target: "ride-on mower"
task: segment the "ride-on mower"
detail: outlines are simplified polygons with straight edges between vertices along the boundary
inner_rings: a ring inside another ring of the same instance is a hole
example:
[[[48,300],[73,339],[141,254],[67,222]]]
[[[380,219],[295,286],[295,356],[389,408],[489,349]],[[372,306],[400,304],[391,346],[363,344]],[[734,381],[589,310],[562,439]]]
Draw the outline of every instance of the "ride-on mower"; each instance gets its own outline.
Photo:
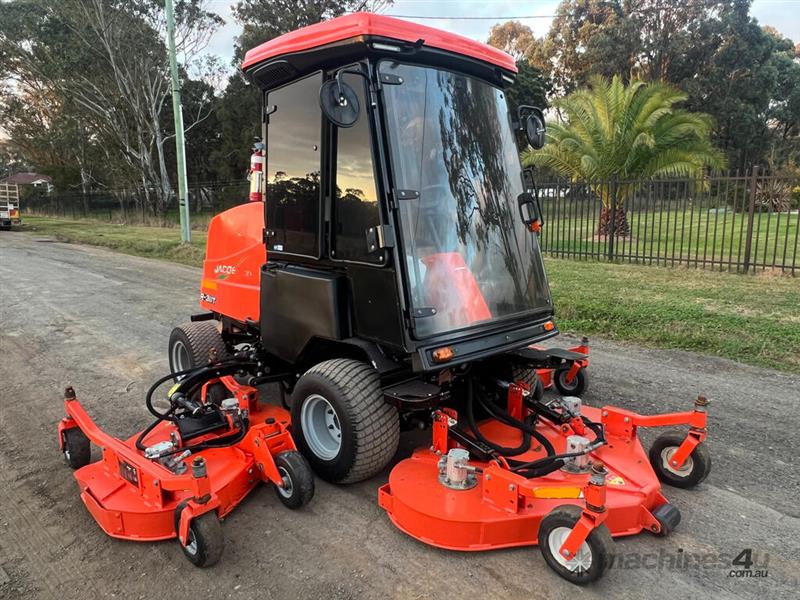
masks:
[[[379,497],[395,526],[426,543],[461,550],[479,550],[538,543],[550,567],[578,584],[597,579],[608,565],[609,538],[646,530],[664,535],[677,525],[680,516],[661,494],[659,480],[686,488],[703,480],[711,465],[705,446],[706,402],[700,398],[693,411],[648,417],[613,407],[590,408],[577,398],[585,387],[588,346],[546,350],[540,343],[558,334],[538,238],[543,222],[532,171],[520,169],[518,141],[540,148],[546,139],[543,111],[523,104],[509,112],[505,92],[514,82],[517,68],[511,56],[476,41],[383,16],[359,13],[341,17],[281,36],[247,52],[242,70],[263,94],[262,124],[251,176],[251,202],[229,209],[211,220],[200,291],[202,312],[172,332],[169,343],[170,368],[177,373],[204,365],[211,353],[225,361],[243,348],[260,363],[254,375],[279,383],[297,445],[320,476],[338,484],[359,481],[381,472],[395,455],[401,430],[432,427],[433,444],[395,466]],[[689,425],[688,434],[660,437],[646,456],[637,438],[637,427]],[[546,399],[542,389],[551,382],[565,397]]]
[[[137,541],[152,541],[177,538],[186,557],[196,566],[207,567],[217,563],[223,551],[223,536],[219,521],[238,505],[259,481],[272,482],[281,502],[291,509],[301,508],[314,494],[313,475],[305,458],[297,451],[289,430],[289,413],[282,408],[258,402],[257,377],[249,376],[250,385],[240,384],[234,376],[242,377],[260,366],[241,354],[237,358],[175,374],[182,379],[168,391],[169,408],[161,412],[154,404],[153,395],[160,385],[173,378],[172,374],[157,381],[148,392],[145,404],[157,419],[142,432],[125,441],[114,438],[99,429],[85,411],[71,386],[66,389],[64,403],[67,415],[58,425],[60,447],[69,465],[74,468],[84,504],[103,530],[110,536]],[[91,442],[102,448],[102,460],[91,463]]]

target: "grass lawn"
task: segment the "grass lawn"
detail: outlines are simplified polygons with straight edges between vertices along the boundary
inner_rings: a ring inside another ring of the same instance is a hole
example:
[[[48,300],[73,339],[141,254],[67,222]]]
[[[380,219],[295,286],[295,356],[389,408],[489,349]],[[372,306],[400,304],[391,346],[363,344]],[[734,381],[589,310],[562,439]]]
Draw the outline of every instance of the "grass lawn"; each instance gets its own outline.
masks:
[[[800,372],[800,278],[773,274],[741,275],[682,267],[671,268],[547,258],[546,266],[556,308],[556,320],[561,330],[653,346],[691,350],[725,357],[752,364]]]
[[[205,231],[192,231],[192,244],[188,247],[181,244],[179,228],[168,228],[122,225],[93,220],[68,220],[49,217],[25,216],[21,230],[49,235],[61,241],[88,244],[105,247],[124,253],[141,256],[164,259],[189,265],[200,266],[202,263],[207,235]]]
[[[747,276],[681,267],[671,268],[547,258],[546,265],[556,307],[557,322],[562,331],[652,346],[690,350],[731,358],[742,362],[790,371],[800,371],[800,278],[767,273]],[[131,227],[92,221],[73,221],[26,216],[23,230],[54,236],[63,241],[93,244],[132,254],[169,260],[199,266],[202,262],[206,233],[194,231],[192,246],[181,248],[179,230],[175,228]]]

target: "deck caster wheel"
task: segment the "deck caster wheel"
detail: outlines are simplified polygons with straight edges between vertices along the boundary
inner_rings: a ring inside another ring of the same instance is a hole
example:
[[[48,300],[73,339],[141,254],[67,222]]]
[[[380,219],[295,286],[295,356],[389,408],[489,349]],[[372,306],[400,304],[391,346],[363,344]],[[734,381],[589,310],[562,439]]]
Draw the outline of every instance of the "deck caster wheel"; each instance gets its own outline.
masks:
[[[89,464],[91,460],[91,448],[89,439],[79,428],[76,427],[63,431],[63,454],[67,463],[71,468],[76,470]]]
[[[275,486],[276,493],[280,501],[290,509],[297,509],[307,504],[314,497],[315,487],[313,473],[305,457],[296,451],[289,451],[279,454],[275,459],[275,463],[282,480],[283,486]]]
[[[562,396],[573,396],[580,397],[586,391],[588,384],[588,376],[584,367],[579,369],[571,382],[567,382],[567,375],[570,369],[568,368],[559,368],[553,374],[553,381],[556,388]]]
[[[581,516],[582,509],[575,505],[562,505],[552,510],[541,522],[538,535],[538,544],[546,562],[558,575],[576,585],[586,585],[599,579],[611,563],[612,559],[613,540],[607,527],[603,524],[592,530],[574,558],[568,559],[560,554],[559,549]]]
[[[661,481],[674,487],[683,488],[691,488],[703,481],[711,471],[711,456],[705,444],[701,443],[695,448],[680,468],[676,468],[670,464],[671,458],[683,442],[686,436],[676,433],[665,433],[658,437],[649,450],[649,460],[656,474]]]
[[[384,401],[378,373],[371,365],[353,359],[335,359],[322,362],[308,370],[300,379],[294,389],[291,408],[294,439],[316,473],[325,480],[335,483],[352,483],[369,478],[381,471],[393,457],[398,447],[400,427],[397,409]]]
[[[661,505],[652,511],[652,515],[660,525],[660,530],[654,534],[660,537],[665,537],[671,534],[679,524],[681,519],[681,514],[678,508],[668,503]]]
[[[178,537],[179,543],[184,554],[189,561],[196,566],[202,568],[210,567],[217,563],[221,557],[224,549],[224,537],[222,527],[216,514],[213,510],[191,520],[189,527],[187,544],[183,545]],[[175,529],[177,535],[182,510],[186,507],[186,501],[182,501],[175,509]]]
[[[200,321],[186,323],[173,329],[170,335],[168,349],[169,363],[171,372],[175,373],[204,366],[210,362],[212,356],[218,361],[230,358],[230,354],[224,341],[216,326],[215,321]]]

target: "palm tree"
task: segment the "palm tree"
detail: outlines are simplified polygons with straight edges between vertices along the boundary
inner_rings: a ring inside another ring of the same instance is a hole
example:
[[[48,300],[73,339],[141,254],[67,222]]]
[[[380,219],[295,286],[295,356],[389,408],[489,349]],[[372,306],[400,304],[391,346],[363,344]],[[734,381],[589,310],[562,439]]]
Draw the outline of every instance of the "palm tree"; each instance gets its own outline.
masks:
[[[641,180],[663,176],[702,178],[708,168],[719,169],[725,165],[724,155],[712,146],[709,136],[712,125],[710,117],[699,113],[692,113],[674,106],[688,97],[683,92],[662,82],[647,83],[636,80],[625,86],[620,77],[615,75],[610,82],[605,78],[595,75],[587,88],[578,90],[555,102],[565,120],[548,126],[546,145],[539,151],[529,147],[521,153],[524,166],[547,167],[576,181],[586,182],[602,203],[598,234],[608,234],[612,204],[616,209],[615,235],[627,236],[629,231],[624,204],[632,196]]]

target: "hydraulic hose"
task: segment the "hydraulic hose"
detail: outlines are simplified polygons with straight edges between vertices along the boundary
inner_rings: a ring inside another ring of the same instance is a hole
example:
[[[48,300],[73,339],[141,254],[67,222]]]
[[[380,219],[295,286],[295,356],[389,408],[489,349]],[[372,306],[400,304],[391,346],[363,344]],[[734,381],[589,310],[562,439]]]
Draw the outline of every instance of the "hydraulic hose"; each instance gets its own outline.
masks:
[[[595,435],[595,439],[587,450],[579,452],[556,454],[555,449],[547,438],[535,429],[536,414],[522,422],[512,416],[508,412],[479,396],[478,401],[483,408],[495,419],[521,431],[523,435],[522,443],[518,447],[510,448],[497,445],[483,435],[478,428],[474,415],[474,407],[475,395],[471,379],[467,385],[467,396],[466,411],[467,423],[471,431],[478,440],[506,459],[511,471],[530,479],[543,476],[560,468],[568,459],[584,455],[597,447],[606,443],[603,426],[582,415],[581,419]],[[535,438],[545,450],[547,455],[534,461],[522,462],[509,458],[523,453],[530,449],[531,436]]]
[[[158,411],[152,404],[153,395],[158,388],[172,378],[184,376],[178,383],[172,395],[180,393],[188,395],[198,387],[210,379],[235,373],[245,367],[257,364],[247,361],[242,361],[234,357],[217,363],[210,363],[206,365],[169,374],[162,377],[152,384],[146,395],[145,402],[148,411],[155,416],[156,420],[140,433],[135,443],[137,448],[143,452],[146,448],[143,441],[159,423],[165,420],[173,420],[173,415],[178,407],[172,401],[169,409],[162,413]],[[239,438],[226,446],[238,443],[244,435]],[[226,439],[221,437],[217,441]]]
[[[479,441],[493,450],[498,454],[505,457],[519,455],[529,450],[531,443],[531,434],[525,429],[521,429],[523,438],[519,446],[515,447],[506,447],[496,444],[484,436],[480,431],[477,425],[474,415],[474,394],[473,383],[470,378],[467,387],[467,399],[466,410],[467,422],[472,432]],[[491,410],[482,403],[481,403],[488,412],[494,416]]]

